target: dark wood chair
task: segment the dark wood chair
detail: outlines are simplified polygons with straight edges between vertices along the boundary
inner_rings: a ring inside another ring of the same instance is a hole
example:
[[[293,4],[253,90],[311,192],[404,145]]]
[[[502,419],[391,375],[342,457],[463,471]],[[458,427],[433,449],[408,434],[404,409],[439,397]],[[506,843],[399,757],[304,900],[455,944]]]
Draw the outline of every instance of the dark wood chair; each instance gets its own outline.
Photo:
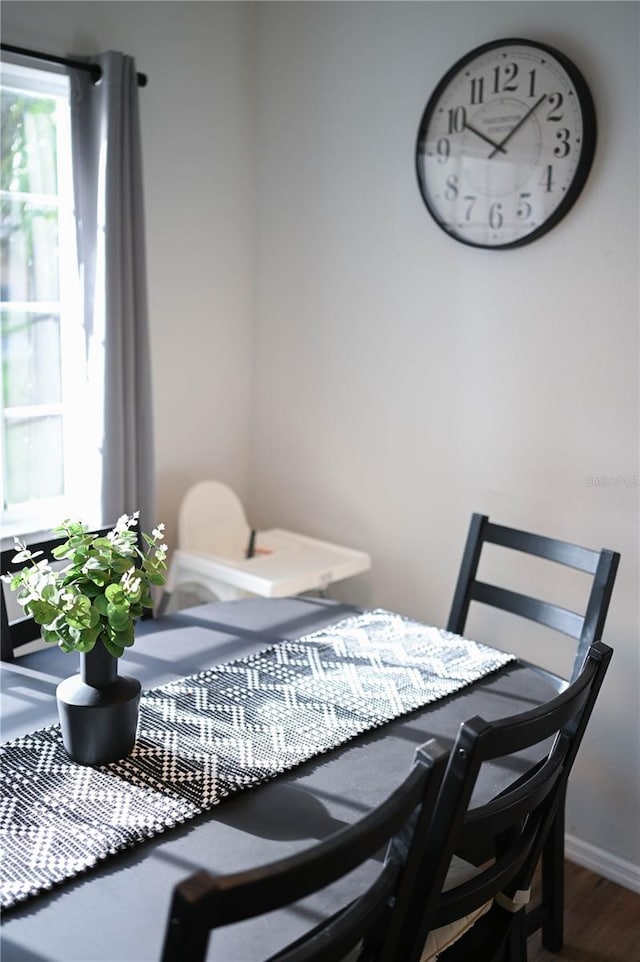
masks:
[[[434,740],[418,749],[411,774],[389,799],[366,817],[295,856],[246,872],[215,876],[201,869],[174,888],[161,962],[200,962],[217,954],[207,952],[211,931],[294,903],[342,878],[373,855],[388,841],[386,856],[372,882],[353,902],[271,957],[265,962],[337,962],[346,958],[360,962],[501,962],[526,962],[525,904],[534,871],[547,834],[550,830],[613,652],[600,641],[590,648],[579,677],[566,690],[538,708],[491,723],[476,717],[463,724],[449,755]],[[484,766],[508,757],[516,772],[512,785],[486,805],[471,807],[474,790]],[[461,863],[454,853],[477,851],[479,844],[485,851],[484,864]],[[461,880],[454,881],[455,862],[462,866]],[[526,751],[528,760],[517,763],[518,754]]]
[[[374,880],[355,901],[271,958],[280,962],[335,962],[347,955],[378,922],[381,913],[396,893],[405,874],[410,872],[428,833],[449,752],[434,739],[417,749],[412,769],[402,785],[381,805],[355,824],[344,828],[310,848],[295,855],[256,869],[231,875],[214,876],[205,870],[198,871],[176,886],[171,903],[162,957],[163,962],[202,962],[205,958],[211,930],[289,905],[337,881],[386,847],[386,855]],[[384,951],[385,962],[399,962],[392,945]]]
[[[477,716],[462,725],[451,753],[438,804],[419,867],[407,896],[408,904],[399,904],[391,920],[391,939],[394,925],[403,929],[396,941],[397,958],[407,962],[426,962],[425,941],[430,932],[490,905],[485,914],[458,940],[438,954],[439,962],[492,962],[527,962],[526,905],[534,871],[559,806],[563,804],[567,782],[612,655],[612,649],[598,641],[589,650],[579,676],[566,690],[538,708],[488,724]],[[482,768],[499,758],[513,755],[537,745],[543,749],[540,761],[517,778],[511,787],[486,805],[470,808],[473,792]],[[494,842],[492,855],[473,877],[443,892],[446,874],[453,852],[470,851],[490,838]]]
[[[6,599],[6,593],[10,591],[9,586],[0,580],[0,661],[11,661],[24,652],[25,646],[41,638],[39,625],[29,616],[25,616],[21,609],[19,617],[9,620]],[[51,559],[53,550],[57,546],[64,543],[66,537],[51,537],[30,541],[28,537],[24,539],[31,552],[41,551],[44,558]],[[12,562],[16,553],[16,547],[12,546],[0,551],[0,574],[18,570],[23,566]],[[95,536],[104,536],[112,529],[112,525],[94,530]],[[153,611],[146,610],[142,619],[153,617]],[[139,543],[142,547],[141,537]]]
[[[0,661],[13,661],[29,643],[36,641],[40,638],[40,626],[20,609],[20,616],[9,621],[6,598],[10,590],[8,585],[0,580]],[[34,541],[24,539],[32,552],[41,551],[46,558],[51,558],[51,553],[56,546],[64,543],[65,537],[51,537]],[[17,551],[15,546],[0,551],[0,574],[4,574],[18,569],[23,566],[13,564],[13,559]]]
[[[488,516],[476,513],[472,516],[447,626],[448,630],[460,634],[464,632],[471,603],[476,602],[506,611],[550,628],[573,639],[576,643],[569,680],[574,680],[579,673],[589,646],[602,636],[620,558],[619,553],[608,549],[590,549],[557,539],[535,534],[490,522]],[[549,574],[553,578],[559,564],[584,573],[588,580],[589,593],[585,610],[579,613],[552,603],[479,580],[478,573],[483,546],[487,543],[540,558],[551,563]],[[552,951],[560,951],[563,942],[564,876],[564,836],[565,824],[563,803],[560,808],[543,857],[542,904],[529,913],[530,932],[542,926],[544,946]],[[565,680],[546,672],[560,690]]]

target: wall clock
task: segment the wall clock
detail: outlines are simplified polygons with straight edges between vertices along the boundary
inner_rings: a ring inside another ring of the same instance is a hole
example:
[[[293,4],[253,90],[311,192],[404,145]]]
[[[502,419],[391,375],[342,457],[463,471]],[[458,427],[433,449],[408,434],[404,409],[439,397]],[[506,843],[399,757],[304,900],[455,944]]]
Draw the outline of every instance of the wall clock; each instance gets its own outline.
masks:
[[[500,249],[518,247],[540,237],[564,217],[582,190],[592,164],[596,141],[596,122],[592,96],[580,71],[564,54],[544,44],[520,39],[504,39],[484,44],[463,57],[446,73],[429,99],[420,123],[416,151],[417,178],[423,199],[434,220],[454,239],[476,247]]]

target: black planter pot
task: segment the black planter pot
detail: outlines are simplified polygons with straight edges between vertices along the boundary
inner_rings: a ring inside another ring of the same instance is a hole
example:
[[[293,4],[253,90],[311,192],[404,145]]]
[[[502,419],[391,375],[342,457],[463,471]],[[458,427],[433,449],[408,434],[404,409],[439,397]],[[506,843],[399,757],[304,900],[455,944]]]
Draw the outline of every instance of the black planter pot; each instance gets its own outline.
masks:
[[[58,712],[64,746],[69,756],[79,764],[95,766],[115,761],[129,755],[135,744],[141,688],[140,682],[135,678],[118,675],[118,662],[99,640],[92,651],[80,656],[80,674],[66,679],[58,685],[56,693]]]

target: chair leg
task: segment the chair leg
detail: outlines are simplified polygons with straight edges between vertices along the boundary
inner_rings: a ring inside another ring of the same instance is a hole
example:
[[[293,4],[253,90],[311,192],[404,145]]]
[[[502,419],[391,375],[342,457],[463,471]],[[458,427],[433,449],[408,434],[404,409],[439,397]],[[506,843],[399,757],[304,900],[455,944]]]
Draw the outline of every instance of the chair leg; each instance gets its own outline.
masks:
[[[550,833],[545,844],[542,859],[542,944],[548,950],[555,953],[560,951],[563,946],[564,884],[564,843],[565,821],[565,797],[563,793]]]
[[[514,914],[512,922],[507,954],[505,962],[527,962],[527,937],[526,912],[522,910]]]

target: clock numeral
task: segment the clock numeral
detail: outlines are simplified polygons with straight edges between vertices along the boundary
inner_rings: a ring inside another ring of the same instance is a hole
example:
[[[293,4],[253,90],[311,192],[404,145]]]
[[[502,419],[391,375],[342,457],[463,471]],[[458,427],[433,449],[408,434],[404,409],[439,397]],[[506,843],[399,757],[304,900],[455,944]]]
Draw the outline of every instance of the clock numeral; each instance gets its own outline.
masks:
[[[570,132],[568,128],[563,128],[556,132],[556,138],[560,143],[555,147],[553,152],[555,156],[561,159],[565,157],[570,153],[571,147],[569,142]]]
[[[518,64],[514,62],[510,62],[503,65],[499,65],[494,68],[494,79],[493,92],[497,94],[501,92],[515,92],[518,88],[517,77],[519,70]]]
[[[548,95],[548,100],[551,108],[547,114],[546,119],[550,122],[558,122],[562,120],[563,114],[561,109],[564,99],[562,92],[555,92]]]
[[[466,111],[463,106],[459,106],[448,110],[448,133],[450,134],[463,132],[466,122]]]
[[[550,164],[546,166],[546,167],[542,176],[539,181],[539,184],[545,188],[546,192],[552,192],[554,184],[553,175],[553,166]]]
[[[439,163],[446,163],[450,155],[450,142],[447,137],[442,137],[437,142],[436,148],[437,158]]]
[[[536,70],[532,69],[529,73],[530,82],[529,83],[529,92],[528,96],[531,98],[535,97],[535,92]]]
[[[456,175],[450,175],[446,180],[446,188],[444,192],[444,196],[446,200],[451,201],[455,200],[458,195],[458,179]]]
[[[494,202],[489,209],[489,225],[493,230],[498,230],[503,226],[504,220],[502,212],[502,204],[499,202]]]
[[[465,195],[463,199],[466,203],[465,212],[465,220],[470,221],[473,209],[474,206],[477,200],[477,197],[473,195]]]
[[[472,78],[470,82],[470,98],[469,103],[471,105],[483,103],[484,99],[484,80],[483,76],[478,78]]]
[[[528,193],[520,193],[516,213],[517,220],[528,220],[532,213],[532,207],[529,201],[531,194],[527,192]]]

